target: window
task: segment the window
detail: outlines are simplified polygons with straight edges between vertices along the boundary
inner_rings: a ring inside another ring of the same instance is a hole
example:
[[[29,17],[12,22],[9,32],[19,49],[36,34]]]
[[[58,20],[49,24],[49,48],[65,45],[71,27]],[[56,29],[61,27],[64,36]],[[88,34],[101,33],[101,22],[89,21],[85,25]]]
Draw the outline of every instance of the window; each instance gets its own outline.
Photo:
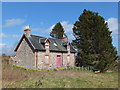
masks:
[[[70,56],[67,56],[67,62],[70,63]]]
[[[49,64],[49,56],[47,54],[45,57],[45,63],[48,64]]]
[[[45,44],[45,48],[49,48],[49,42],[46,42]]]
[[[67,48],[67,50],[70,50],[70,45],[68,45]]]
[[[39,43],[41,43],[41,39],[39,37]]]
[[[46,44],[45,48],[49,48],[48,44],[47,46]]]

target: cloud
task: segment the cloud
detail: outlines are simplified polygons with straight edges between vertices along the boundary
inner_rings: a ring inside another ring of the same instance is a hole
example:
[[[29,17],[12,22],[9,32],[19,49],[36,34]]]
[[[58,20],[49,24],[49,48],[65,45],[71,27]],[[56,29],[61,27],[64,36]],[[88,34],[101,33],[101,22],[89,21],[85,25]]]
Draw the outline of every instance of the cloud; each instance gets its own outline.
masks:
[[[73,40],[74,40],[73,32],[72,27],[73,29],[73,24],[71,24],[67,21],[65,21],[61,22],[61,23],[64,29],[67,36],[68,36],[68,40],[71,42]]]
[[[5,22],[2,26],[3,28],[12,27],[14,26],[23,24],[25,21],[24,19],[9,19],[5,20]]]
[[[0,33],[0,38],[6,38],[7,37],[4,33]]]
[[[5,45],[6,44],[0,43],[0,47],[4,47]]]
[[[108,26],[110,30],[111,32],[112,30],[112,34],[118,34],[118,19],[116,18],[112,18],[114,17],[110,18],[107,20]]]
[[[0,54],[6,53],[4,54],[9,55],[14,55],[15,54],[14,49],[14,47],[6,45],[7,44],[1,43],[0,44]]]
[[[113,41],[118,40],[118,19],[113,17],[109,18],[106,22],[108,23],[108,28],[109,26],[110,31],[112,31],[112,35],[111,33],[113,40]]]
[[[61,22],[61,23],[65,31],[65,33],[71,33],[72,32],[73,24],[69,24],[69,22],[68,21],[65,21]]]
[[[0,38],[16,38],[20,36],[16,34],[9,35],[11,34],[0,33]]]
[[[118,49],[118,41],[119,39],[118,34],[119,36],[118,31],[118,19],[113,17],[109,18],[106,22],[108,23],[108,28],[109,26],[110,31],[112,31],[112,35],[111,33],[112,38],[112,42],[114,46]]]
[[[73,24],[71,24],[67,21],[65,21],[61,22],[61,23],[64,28],[66,35],[67,33],[68,39],[70,42],[74,39],[73,33],[73,31],[72,27],[73,29]]]

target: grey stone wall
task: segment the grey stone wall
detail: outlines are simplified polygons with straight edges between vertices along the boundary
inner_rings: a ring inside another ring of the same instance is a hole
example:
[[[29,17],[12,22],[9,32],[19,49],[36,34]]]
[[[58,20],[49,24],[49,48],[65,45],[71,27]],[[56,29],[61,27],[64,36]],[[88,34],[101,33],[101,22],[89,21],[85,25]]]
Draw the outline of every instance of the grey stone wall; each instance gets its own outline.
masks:
[[[57,56],[58,55],[62,56],[61,57],[61,61],[62,61],[61,67],[67,67],[68,65],[68,59],[67,61],[68,57],[67,59],[68,55],[69,55],[70,58],[69,63],[70,61],[69,66],[73,66],[71,67],[75,66],[75,58],[74,53],[69,53],[71,54],[66,53],[62,53],[54,52],[49,53],[49,54],[45,52],[38,52],[38,68],[43,69],[45,69],[56,68]],[[45,61],[45,55],[48,55],[49,57],[49,64],[46,64]]]
[[[37,52],[37,58],[38,56],[37,61],[37,67],[41,69],[47,69],[56,68],[57,59],[57,55],[60,55],[61,57],[61,67],[67,67],[68,65],[71,66],[75,66],[75,58],[74,53],[69,53],[71,52],[66,53],[52,52],[39,52],[41,51]],[[23,66],[28,68],[31,69],[36,68],[35,65],[35,55],[25,40],[23,40],[18,49],[16,53],[16,57],[17,65]],[[48,57],[49,55],[49,64],[46,64],[45,59],[46,54]],[[68,63],[68,57],[69,55],[69,59],[70,59]]]
[[[35,68],[35,63],[34,54],[29,46],[25,40],[24,38],[18,49],[16,53],[16,57],[17,65],[23,66],[29,68],[30,69]]]

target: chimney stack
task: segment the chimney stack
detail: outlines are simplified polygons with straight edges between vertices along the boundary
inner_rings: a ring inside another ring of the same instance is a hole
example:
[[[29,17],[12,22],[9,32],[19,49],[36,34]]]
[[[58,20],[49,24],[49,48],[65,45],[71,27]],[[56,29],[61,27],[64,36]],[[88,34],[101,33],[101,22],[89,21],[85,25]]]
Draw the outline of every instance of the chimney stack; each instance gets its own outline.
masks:
[[[30,27],[30,25],[26,25],[26,27],[24,31],[25,34],[28,38],[30,35],[30,30],[31,32]]]

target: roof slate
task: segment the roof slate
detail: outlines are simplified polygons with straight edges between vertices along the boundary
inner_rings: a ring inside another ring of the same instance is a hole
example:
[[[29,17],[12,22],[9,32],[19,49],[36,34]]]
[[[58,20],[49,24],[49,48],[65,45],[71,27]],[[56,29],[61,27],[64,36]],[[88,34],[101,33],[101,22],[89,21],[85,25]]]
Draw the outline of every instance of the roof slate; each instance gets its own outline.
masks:
[[[67,42],[61,39],[48,38],[34,35],[30,35],[30,37],[27,37],[30,42],[36,50],[41,50],[39,51],[43,50],[47,50],[44,48],[44,44],[42,44],[46,42],[44,41],[47,39],[49,39],[50,43],[50,51],[64,52],[67,52],[67,48],[65,47],[67,44]],[[76,52],[74,48],[70,45],[70,51],[71,53],[75,53]],[[54,45],[55,42],[56,45]]]

